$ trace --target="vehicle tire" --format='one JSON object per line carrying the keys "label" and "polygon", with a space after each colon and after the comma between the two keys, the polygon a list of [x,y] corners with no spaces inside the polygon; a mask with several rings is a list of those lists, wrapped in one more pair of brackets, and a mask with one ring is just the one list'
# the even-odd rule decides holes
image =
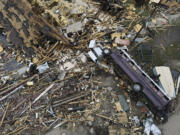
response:
{"label": "vehicle tire", "polygon": [[159,123],[157,124],[162,124],[167,122],[168,120],[168,116],[166,115],[163,116],[159,115],[156,114],[155,116],[155,120]]}
{"label": "vehicle tire", "polygon": [[110,49],[106,48],[103,50],[105,55],[109,55],[110,53]]}
{"label": "vehicle tire", "polygon": [[142,91],[142,86],[140,84],[136,83],[134,83],[132,87],[132,88],[135,92],[139,92]]}

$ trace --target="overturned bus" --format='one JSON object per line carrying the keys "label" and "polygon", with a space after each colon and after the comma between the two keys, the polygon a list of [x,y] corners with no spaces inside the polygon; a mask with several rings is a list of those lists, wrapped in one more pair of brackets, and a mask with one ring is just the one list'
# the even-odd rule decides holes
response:
{"label": "overturned bus", "polygon": [[143,93],[146,97],[153,105],[153,106],[156,116],[164,120],[167,119],[168,107],[168,105],[171,99],[163,89],[146,73],[142,70],[140,66],[136,63],[124,49],[117,50],[113,52],[114,51],[106,50],[105,48],[104,53],[109,56],[111,56],[110,57],[115,65],[116,65],[116,70],[122,70],[128,77],[131,81],[133,83],[132,88],[135,92],[139,92]]}

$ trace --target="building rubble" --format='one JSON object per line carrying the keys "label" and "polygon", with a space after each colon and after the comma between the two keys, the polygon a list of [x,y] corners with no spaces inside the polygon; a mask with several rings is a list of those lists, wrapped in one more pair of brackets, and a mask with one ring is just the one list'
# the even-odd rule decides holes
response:
{"label": "building rubble", "polygon": [[[162,63],[158,64],[154,63],[152,59],[154,50],[148,44],[145,48],[141,45],[156,38],[162,33],[174,25],[180,24],[180,2],[175,0],[169,1],[160,1],[153,0],[140,2],[131,0],[47,0],[16,0],[12,1],[2,0],[0,2],[0,100],[1,104],[0,109],[0,133],[4,135],[34,135],[38,134],[83,135],[142,135],[147,134],[160,135],[164,132],[157,126],[162,122],[153,111],[151,103],[147,99],[133,91],[131,83],[127,77],[123,72],[116,71],[114,65],[110,64],[109,59],[104,59],[104,54],[100,48],[107,48],[111,50],[118,50],[122,48],[126,48],[128,54],[132,56],[143,69],[159,84],[158,78],[152,76],[153,68],[157,66],[164,66]],[[180,70],[180,65],[172,69],[171,64],[169,70],[177,72],[171,76],[174,86],[173,98],[169,104],[168,117],[174,112],[177,103],[180,80],[179,74]],[[158,44],[158,48],[165,51],[167,46],[166,44]],[[169,46],[178,48],[175,44]],[[176,63],[180,63],[178,58]],[[97,55],[93,55],[95,51]]]}

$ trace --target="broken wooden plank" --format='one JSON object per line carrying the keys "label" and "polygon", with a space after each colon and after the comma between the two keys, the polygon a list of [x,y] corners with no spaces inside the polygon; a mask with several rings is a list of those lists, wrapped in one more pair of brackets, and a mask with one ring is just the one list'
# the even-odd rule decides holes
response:
{"label": "broken wooden plank", "polygon": [[6,115],[7,111],[9,107],[9,102],[6,107],[3,115],[0,123],[0,127],[1,127],[4,121],[4,119]]}

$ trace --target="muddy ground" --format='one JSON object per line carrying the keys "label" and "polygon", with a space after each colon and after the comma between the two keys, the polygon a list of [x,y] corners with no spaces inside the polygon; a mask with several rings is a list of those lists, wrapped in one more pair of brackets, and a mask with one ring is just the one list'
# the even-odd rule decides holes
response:
{"label": "muddy ground", "polygon": [[[180,123],[180,104],[177,104],[175,112],[171,115],[173,116],[170,116],[168,122],[163,125],[161,125],[162,131],[164,135],[179,135]],[[179,98],[178,101],[178,102],[180,101],[180,97],[177,98]]]}

